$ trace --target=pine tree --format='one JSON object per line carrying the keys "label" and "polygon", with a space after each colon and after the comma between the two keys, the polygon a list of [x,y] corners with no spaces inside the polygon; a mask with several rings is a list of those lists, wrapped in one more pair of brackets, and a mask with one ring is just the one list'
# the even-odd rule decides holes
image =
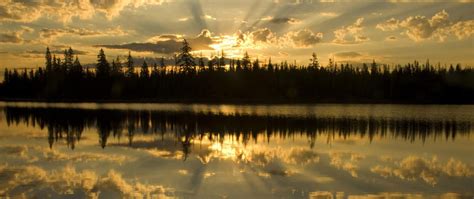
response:
{"label": "pine tree", "polygon": [[49,47],[46,48],[46,52],[45,56],[46,62],[45,64],[46,70],[48,73],[52,71],[52,65],[53,65],[52,61],[52,57]]}
{"label": "pine tree", "polygon": [[159,74],[159,72],[158,65],[155,63],[154,62],[152,71],[151,76],[152,78],[156,78]]}
{"label": "pine tree", "polygon": [[73,64],[74,56],[74,52],[70,46],[69,49],[65,50],[64,53],[64,57],[63,70],[66,71],[70,70],[72,68]]}
{"label": "pine tree", "polygon": [[129,50],[129,54],[127,58],[127,63],[126,68],[127,66],[126,76],[129,77],[133,77],[135,74],[134,67],[133,56],[132,58],[131,53]]}
{"label": "pine tree", "polygon": [[115,74],[113,75],[118,76],[122,74],[122,66],[121,62],[119,58],[119,56],[118,56],[115,58],[117,59],[112,62],[112,74]]}
{"label": "pine tree", "polygon": [[166,66],[165,61],[163,56],[160,60],[160,67],[161,69],[165,74],[166,70]]}
{"label": "pine tree", "polygon": [[191,53],[190,53],[192,49],[191,48],[185,38],[183,42],[183,47],[181,48],[181,52],[178,56],[178,65],[186,72],[194,72],[194,68],[196,64],[195,65],[194,59]]}
{"label": "pine tree", "polygon": [[199,62],[198,66],[199,64],[199,69],[202,70],[204,70],[205,66],[204,59],[203,58],[202,51],[200,54]]}
{"label": "pine tree", "polygon": [[105,78],[109,76],[111,71],[110,66],[106,58],[106,56],[103,50],[104,49],[100,49],[99,53],[97,56],[98,60],[97,58],[96,71],[97,69],[96,73],[97,77]]}
{"label": "pine tree", "polygon": [[274,69],[271,59],[271,56],[269,59],[268,66],[268,70],[272,72]]}
{"label": "pine tree", "polygon": [[241,61],[239,58],[236,62],[236,69],[237,71],[241,71],[242,69]]}
{"label": "pine tree", "polygon": [[225,67],[226,63],[225,62],[225,57],[224,50],[221,50],[221,56],[219,60],[219,67]]}
{"label": "pine tree", "polygon": [[147,61],[146,63],[145,59],[142,65],[140,73],[140,77],[144,79],[148,79],[149,77],[149,71]]}
{"label": "pine tree", "polygon": [[378,73],[378,70],[377,65],[374,59],[373,62],[372,62],[370,71],[371,75],[374,75]]}
{"label": "pine tree", "polygon": [[243,65],[243,69],[246,70],[248,70],[250,66],[251,62],[250,58],[247,51],[246,53],[245,51],[245,53],[242,59],[242,63],[241,64]]}
{"label": "pine tree", "polygon": [[312,69],[318,69],[319,67],[319,63],[316,53],[313,52],[312,54],[312,58],[309,60],[311,61],[310,66]]}
{"label": "pine tree", "polygon": [[82,75],[83,71],[83,69],[78,57],[76,55],[76,57],[71,69],[71,73],[75,75]]}
{"label": "pine tree", "polygon": [[260,65],[258,57],[253,63],[252,70],[256,71],[260,69]]}

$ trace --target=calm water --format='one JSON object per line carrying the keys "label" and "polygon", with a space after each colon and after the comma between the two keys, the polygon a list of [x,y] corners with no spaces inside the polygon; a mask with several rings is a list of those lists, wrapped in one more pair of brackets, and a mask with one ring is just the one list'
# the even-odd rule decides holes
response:
{"label": "calm water", "polygon": [[84,103],[78,104],[56,103],[0,103],[0,197],[112,198],[358,198],[414,198],[425,197],[448,198],[473,198],[474,191],[474,106],[463,105],[443,106],[395,105],[271,105],[267,106],[237,105],[140,104],[102,104]]}

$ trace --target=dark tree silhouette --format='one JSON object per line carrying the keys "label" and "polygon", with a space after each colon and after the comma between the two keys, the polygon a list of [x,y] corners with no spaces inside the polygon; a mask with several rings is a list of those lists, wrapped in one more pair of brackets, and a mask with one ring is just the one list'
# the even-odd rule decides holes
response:
{"label": "dark tree silhouette", "polygon": [[[469,67],[463,67],[459,64],[446,66],[433,66],[428,59],[423,65],[417,61],[403,65],[389,65],[377,63],[374,59],[370,64],[356,65],[337,63],[330,58],[328,66],[321,66],[315,52],[312,54],[307,65],[290,64],[285,61],[278,64],[272,62],[271,58],[266,62],[262,62],[257,58],[252,62],[249,54],[245,52],[242,59],[227,59],[223,53],[210,59],[199,57],[199,71],[195,67],[195,63],[188,43],[184,42],[180,54],[167,60],[176,63],[167,67],[165,58],[143,61],[139,75],[134,72],[134,60],[130,51],[124,65],[127,69],[122,73],[122,63],[118,58],[112,62],[112,67],[108,64],[104,50],[100,50],[95,68],[82,66],[77,55],[70,65],[74,52],[72,48],[66,49],[63,61],[46,48],[45,59],[45,67],[32,70],[5,69],[4,80],[0,85],[0,98],[7,100],[25,99],[30,100],[59,101],[69,100],[82,101],[109,100],[141,100],[171,102],[230,102],[247,103],[256,102],[260,103],[341,102],[374,103],[474,103],[474,70]],[[154,64],[150,75],[149,64]]]}
{"label": "dark tree silhouette", "polygon": [[109,76],[110,72],[110,66],[106,58],[106,56],[103,50],[104,49],[100,49],[99,53],[97,56],[98,60],[97,58],[96,72],[98,77],[105,78]]}
{"label": "dark tree silhouette", "polygon": [[190,73],[195,71],[195,65],[194,59],[191,53],[191,47],[190,47],[188,42],[184,39],[180,54],[178,56],[178,64],[182,69],[185,72]]}

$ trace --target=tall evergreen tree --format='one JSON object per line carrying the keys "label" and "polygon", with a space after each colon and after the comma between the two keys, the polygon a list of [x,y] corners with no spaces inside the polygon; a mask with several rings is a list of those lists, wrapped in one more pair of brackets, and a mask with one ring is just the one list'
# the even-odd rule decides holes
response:
{"label": "tall evergreen tree", "polygon": [[225,62],[225,58],[226,60],[224,51],[222,48],[221,53],[221,57],[219,59],[219,67],[225,67],[226,63]]}
{"label": "tall evergreen tree", "polygon": [[309,60],[311,61],[310,66],[312,69],[318,69],[319,67],[319,63],[316,53],[313,52],[312,54],[312,58]]}
{"label": "tall evergreen tree", "polygon": [[46,70],[48,73],[52,71],[52,67],[53,65],[52,61],[52,57],[49,47],[47,47],[46,50],[45,57],[46,61],[45,64]]}
{"label": "tall evergreen tree", "polygon": [[260,65],[258,57],[253,63],[252,70],[256,71],[260,69]]}
{"label": "tall evergreen tree", "polygon": [[78,56],[76,56],[75,61],[74,61],[72,66],[71,69],[71,73],[77,76],[78,76],[82,75],[83,71],[83,68],[79,60]]}
{"label": "tall evergreen tree", "polygon": [[130,50],[127,58],[126,67],[127,67],[126,76],[128,77],[133,77],[135,74],[134,67],[133,56],[132,58],[131,53]]}
{"label": "tall evergreen tree", "polygon": [[70,70],[72,68],[74,59],[74,52],[70,46],[69,49],[65,50],[64,53],[64,59],[63,68],[64,66],[63,70],[66,71]]}
{"label": "tall evergreen tree", "polygon": [[248,53],[249,52],[245,52],[245,53],[242,59],[242,63],[241,63],[243,67],[244,70],[248,70],[250,66],[251,62],[250,57]]}
{"label": "tall evergreen tree", "polygon": [[166,72],[166,66],[165,62],[164,57],[161,57],[160,62],[160,67],[163,72]]}
{"label": "tall evergreen tree", "polygon": [[201,51],[199,59],[199,63],[198,66],[199,64],[199,69],[202,70],[204,70],[205,66],[204,59],[202,53]]}
{"label": "tall evergreen tree", "polygon": [[269,71],[273,71],[274,69],[274,67],[271,60],[271,56],[269,59],[268,65],[268,69]]}
{"label": "tall evergreen tree", "polygon": [[121,61],[118,55],[114,61],[113,60],[112,67],[112,74],[116,76],[118,76],[122,75],[122,66]]}
{"label": "tall evergreen tree", "polygon": [[152,78],[156,78],[159,74],[159,69],[157,64],[155,62],[153,65],[151,76]]}
{"label": "tall evergreen tree", "polygon": [[149,71],[147,61],[146,63],[145,59],[142,65],[140,73],[140,77],[143,79],[148,79],[149,77]]}
{"label": "tall evergreen tree", "polygon": [[193,72],[196,64],[195,65],[194,59],[191,53],[191,49],[192,50],[188,43],[186,39],[184,39],[180,54],[178,56],[178,65],[186,72]]}
{"label": "tall evergreen tree", "polygon": [[97,56],[96,73],[97,77],[105,78],[109,76],[111,71],[110,66],[106,58],[106,56],[103,50],[104,49],[100,49],[99,53]]}

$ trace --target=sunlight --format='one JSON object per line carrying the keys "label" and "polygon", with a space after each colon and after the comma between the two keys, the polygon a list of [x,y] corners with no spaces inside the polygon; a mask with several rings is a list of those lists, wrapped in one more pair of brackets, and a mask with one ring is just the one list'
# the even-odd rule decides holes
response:
{"label": "sunlight", "polygon": [[236,149],[231,143],[227,143],[225,142],[221,144],[222,143],[214,143],[208,148],[216,152],[218,152],[220,158],[227,159],[233,158],[232,159],[236,158],[237,154],[237,150]]}

